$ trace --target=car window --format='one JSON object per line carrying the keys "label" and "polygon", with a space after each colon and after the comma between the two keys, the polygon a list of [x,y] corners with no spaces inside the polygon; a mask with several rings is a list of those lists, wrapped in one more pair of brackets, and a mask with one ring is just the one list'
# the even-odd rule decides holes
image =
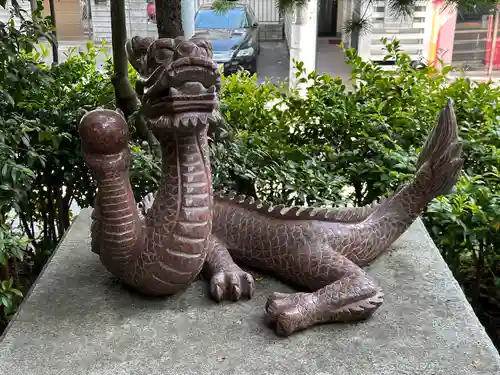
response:
{"label": "car window", "polygon": [[235,8],[223,13],[208,9],[199,10],[195,18],[195,28],[200,29],[231,29],[248,27],[248,21],[244,9],[240,8]]}

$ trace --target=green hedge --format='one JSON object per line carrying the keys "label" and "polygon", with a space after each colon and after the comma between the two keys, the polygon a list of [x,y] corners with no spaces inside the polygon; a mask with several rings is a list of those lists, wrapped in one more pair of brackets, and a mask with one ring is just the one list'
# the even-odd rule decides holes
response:
{"label": "green hedge", "polygon": [[[38,51],[33,48],[36,44],[37,34],[32,32],[28,21],[21,32],[11,24],[0,26],[0,332],[14,312],[26,292],[68,228],[73,218],[71,206],[87,207],[93,204],[96,186],[82,159],[77,128],[83,114],[98,107],[115,108],[114,90],[110,80],[110,72],[100,72],[96,65],[96,56],[100,53],[106,53],[104,48],[88,44],[86,50],[80,53],[74,49],[63,63],[52,67],[43,62],[48,53],[41,44]],[[139,196],[144,192],[153,189],[157,180],[150,180],[150,172],[158,168],[148,153],[134,140],[130,143],[135,158],[132,168],[133,183]]]}

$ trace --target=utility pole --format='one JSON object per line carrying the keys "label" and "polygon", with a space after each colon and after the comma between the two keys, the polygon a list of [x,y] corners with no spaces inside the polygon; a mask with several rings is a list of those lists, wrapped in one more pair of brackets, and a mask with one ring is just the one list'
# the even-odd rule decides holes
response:
{"label": "utility pole", "polygon": [[300,93],[304,93],[307,86],[306,84],[298,84],[296,74],[297,70],[294,65],[294,60],[303,63],[307,74],[316,69],[316,52],[317,30],[317,2],[312,0],[299,7],[295,7],[293,16],[293,21],[291,27],[290,44],[289,48],[290,54],[289,83],[289,88],[298,88]]}
{"label": "utility pole", "polygon": [[54,66],[59,64],[58,47],[57,31],[55,6],[54,1],[56,0],[49,0],[49,4],[50,14],[51,19],[54,29],[52,32],[53,36],[53,40],[50,43],[52,47],[53,56],[53,60],[52,65]]}
{"label": "utility pole", "polygon": [[181,0],[181,17],[183,26],[184,36],[186,40],[190,39],[194,35],[195,31],[195,27],[194,20],[196,11],[195,6],[195,0]]}

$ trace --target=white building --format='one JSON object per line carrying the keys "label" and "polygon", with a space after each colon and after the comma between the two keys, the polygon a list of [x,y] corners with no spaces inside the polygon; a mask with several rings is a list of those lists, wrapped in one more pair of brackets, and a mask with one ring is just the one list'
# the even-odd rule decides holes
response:
{"label": "white building", "polygon": [[[359,13],[364,15],[370,19],[371,25],[370,31],[361,35],[357,40],[351,40],[351,36],[343,32],[345,23],[351,19],[359,2],[355,0],[320,0],[309,2],[305,8],[294,11],[284,16],[285,37],[290,50],[290,60],[304,61],[304,65],[307,70],[316,70],[345,78],[349,75],[349,69],[344,63],[344,56],[338,45],[341,41],[346,47],[355,47],[362,58],[380,62],[385,54],[381,38],[385,37],[389,38],[396,37],[400,40],[401,46],[412,58],[417,59],[422,56],[427,57],[431,38],[433,11],[432,1],[423,1],[416,8],[412,18],[404,20],[394,18],[388,8],[386,1],[374,1],[370,6],[359,9]],[[295,79],[295,71],[291,62],[290,79],[292,86]]]}

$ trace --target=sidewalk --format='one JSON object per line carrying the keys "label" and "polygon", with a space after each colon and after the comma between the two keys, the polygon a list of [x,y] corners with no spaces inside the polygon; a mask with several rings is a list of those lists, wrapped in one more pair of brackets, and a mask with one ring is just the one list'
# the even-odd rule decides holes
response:
{"label": "sidewalk", "polygon": [[[58,41],[58,49],[59,63],[65,60],[70,52],[74,49],[76,53],[79,52],[85,52],[87,49],[87,43],[93,43],[97,47],[101,47],[101,43],[89,41]],[[49,52],[47,56],[43,59],[47,64],[51,64],[53,60],[52,49],[51,45],[46,41],[41,43]],[[108,57],[101,53],[98,55],[96,60],[99,70],[102,70],[106,59]],[[112,52],[111,47],[111,43],[106,43],[106,49],[110,57]],[[40,51],[40,48],[37,49]]]}
{"label": "sidewalk", "polygon": [[487,73],[483,71],[467,71],[463,73],[459,72],[450,72],[449,74],[450,78],[458,78],[463,76],[467,77],[473,81],[484,83],[486,83],[491,80],[494,86],[498,86],[500,83],[500,72],[494,70],[490,78]]}

